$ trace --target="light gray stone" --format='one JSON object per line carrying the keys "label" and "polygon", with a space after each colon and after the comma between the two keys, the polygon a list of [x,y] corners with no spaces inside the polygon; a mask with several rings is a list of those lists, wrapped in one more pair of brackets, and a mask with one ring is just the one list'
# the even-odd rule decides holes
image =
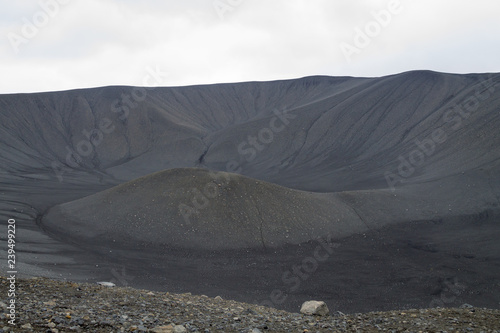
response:
{"label": "light gray stone", "polygon": [[300,312],[307,315],[312,315],[325,316],[329,314],[329,310],[325,302],[321,301],[307,301],[303,303],[301,307]]}

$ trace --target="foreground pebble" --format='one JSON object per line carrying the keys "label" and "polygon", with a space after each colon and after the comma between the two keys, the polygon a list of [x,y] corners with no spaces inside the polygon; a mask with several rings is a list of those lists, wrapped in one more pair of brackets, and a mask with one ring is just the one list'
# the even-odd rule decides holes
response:
{"label": "foreground pebble", "polygon": [[[246,332],[250,333],[277,332],[370,332],[378,331],[397,332],[500,332],[500,310],[481,309],[467,306],[459,309],[426,309],[367,313],[363,314],[318,316],[291,313],[261,306],[202,296],[156,292],[117,287],[111,288],[95,284],[83,284],[55,281],[42,278],[18,279],[17,284],[17,324],[14,328],[8,324],[6,300],[0,301],[0,332],[18,332],[146,332],[163,333],[202,332]],[[8,287],[7,281],[3,276],[0,280],[0,295],[7,295]]]}
{"label": "foreground pebble", "polygon": [[325,316],[329,314],[329,310],[325,302],[321,301],[307,301],[302,304],[300,311],[300,313],[307,315],[312,315]]}

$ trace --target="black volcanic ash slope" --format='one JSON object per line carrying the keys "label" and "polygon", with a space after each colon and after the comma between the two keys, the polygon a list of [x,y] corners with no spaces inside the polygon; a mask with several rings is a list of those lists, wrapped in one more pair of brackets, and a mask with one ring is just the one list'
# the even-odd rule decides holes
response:
{"label": "black volcanic ash slope", "polygon": [[[294,80],[150,89],[141,100],[128,101],[138,89],[131,87],[108,87],[48,93],[0,95],[0,183],[3,189],[0,216],[7,218],[14,216],[33,218],[52,206],[79,198],[145,175],[171,168],[206,167],[212,170],[229,171],[228,163],[238,166],[239,174],[290,188],[318,192],[350,191],[337,194],[351,206],[366,224],[374,227],[388,223],[474,214],[500,207],[500,115],[500,74],[451,75],[426,71],[416,71],[378,78],[310,77]],[[430,147],[426,144],[437,130],[447,137]],[[77,164],[68,162],[68,155],[80,153]],[[392,175],[393,183],[387,183],[387,173]],[[392,196],[388,189],[391,184],[395,188]],[[169,216],[179,214],[173,209]],[[282,199],[275,202],[279,209]],[[206,184],[187,184],[197,187]],[[110,216],[123,208],[116,208]],[[315,220],[314,214],[307,219]]]}
{"label": "black volcanic ash slope", "polygon": [[276,247],[287,243],[295,244],[329,234],[334,234],[339,237],[366,230],[366,227],[353,210],[335,195],[319,194],[294,190],[234,174],[223,172],[214,173],[204,169],[183,168],[169,170],[146,176],[81,199],[53,207],[43,219],[43,227],[65,239],[70,238],[79,243],[134,248],[143,245],[163,246],[190,249],[209,249],[213,250],[228,249]]}
{"label": "black volcanic ash slope", "polygon": [[212,250],[279,247],[286,244],[296,244],[322,237],[342,238],[397,223],[427,220],[452,216],[469,218],[469,214],[480,214],[497,206],[486,204],[495,200],[494,192],[481,190],[487,186],[482,179],[473,179],[475,186],[464,189],[456,185],[466,176],[452,177],[444,183],[444,189],[435,188],[432,196],[428,194],[429,186],[409,186],[395,193],[387,190],[356,191],[332,193],[318,193],[296,190],[236,174],[196,168],[177,168],[151,174],[80,199],[52,207],[41,219],[43,228],[56,237],[94,248],[140,248],[146,246],[183,249]]}
{"label": "black volcanic ash slope", "polygon": [[[189,260],[175,257],[179,252],[191,257],[194,251],[163,251],[159,257],[144,258],[148,252],[121,249],[154,245],[190,249],[229,249],[249,247],[270,247],[305,241],[328,232],[343,245],[299,290],[296,301],[320,298],[354,311],[413,304],[426,307],[440,292],[442,278],[456,278],[469,286],[466,295],[479,295],[474,299],[498,307],[499,252],[498,247],[500,195],[500,74],[454,75],[421,70],[378,78],[310,77],[292,80],[161,88],[107,87],[47,93],[0,95],[0,220],[16,218],[19,254],[24,274],[87,279],[111,279],[102,259],[120,263],[136,273],[136,281],[148,281],[150,287],[166,290],[183,285],[185,291],[211,291],[254,301],[253,291],[264,299],[281,284],[283,272],[303,261],[297,250],[309,248],[305,244],[277,249],[288,253],[264,258],[244,250],[250,257],[240,263],[240,251],[226,251],[218,257]],[[203,168],[242,175],[227,175],[231,181],[224,185],[207,171],[185,168]],[[105,247],[107,255],[94,256],[87,250],[95,245]],[[52,207],[41,223],[50,233],[40,230],[34,220]],[[206,205],[198,194],[213,191],[218,190]],[[68,162],[68,153],[79,152],[78,164]],[[295,310],[299,304],[291,300],[282,305]],[[230,263],[227,254],[237,253],[236,264]],[[136,271],[148,258],[150,265],[142,272]],[[187,224],[182,215],[192,213]],[[0,247],[6,248],[5,239],[0,239]],[[70,240],[84,247],[68,245]]]}
{"label": "black volcanic ash slope", "polygon": [[[451,75],[426,71],[416,71],[378,78],[312,77],[293,80],[150,89],[142,100],[133,100],[134,87],[108,87],[48,93],[0,95],[0,163],[2,170],[0,182],[9,184],[11,177],[57,181],[59,175],[66,184],[90,185],[102,183],[116,184],[169,168],[202,166],[213,170],[228,171],[227,162],[234,161],[241,167],[241,174],[297,189],[326,192],[388,188],[385,171],[397,172],[400,156],[408,160],[410,153],[419,148],[416,143],[430,138],[436,129],[444,130],[448,138],[436,147],[404,182],[397,182],[397,188],[413,183],[431,182],[456,174],[481,168],[487,170],[484,178],[495,173],[496,163],[500,158],[499,139],[500,74]],[[69,165],[67,159],[69,152],[80,152],[78,165]],[[83,155],[91,133],[93,146]],[[275,114],[286,112],[290,117],[284,120]],[[257,144],[252,144],[249,138],[260,135]],[[54,162],[61,170],[53,169]]]}

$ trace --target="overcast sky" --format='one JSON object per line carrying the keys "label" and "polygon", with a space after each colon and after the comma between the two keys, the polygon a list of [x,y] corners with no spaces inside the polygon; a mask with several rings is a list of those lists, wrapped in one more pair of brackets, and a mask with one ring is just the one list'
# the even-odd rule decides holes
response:
{"label": "overcast sky", "polygon": [[[0,0],[0,93],[46,91],[110,85],[149,85],[174,86],[226,82],[257,81],[293,78],[314,75],[351,76],[380,76],[417,69],[427,69],[451,73],[500,72],[500,1],[496,0],[217,0],[26,0],[20,1]],[[153,81],[151,72],[161,72]]]}

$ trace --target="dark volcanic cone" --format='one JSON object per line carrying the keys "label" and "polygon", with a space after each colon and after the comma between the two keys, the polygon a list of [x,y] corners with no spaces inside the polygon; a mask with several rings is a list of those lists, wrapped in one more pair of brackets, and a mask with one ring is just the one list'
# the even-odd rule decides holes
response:
{"label": "dark volcanic cone", "polygon": [[43,218],[43,226],[51,232],[74,241],[101,246],[133,248],[146,245],[180,248],[217,250],[224,249],[275,247],[288,243],[295,244],[333,233],[338,237],[367,229],[354,211],[334,194],[323,194],[294,190],[235,174],[191,168],[181,168],[155,173],[78,200],[53,207]]}

